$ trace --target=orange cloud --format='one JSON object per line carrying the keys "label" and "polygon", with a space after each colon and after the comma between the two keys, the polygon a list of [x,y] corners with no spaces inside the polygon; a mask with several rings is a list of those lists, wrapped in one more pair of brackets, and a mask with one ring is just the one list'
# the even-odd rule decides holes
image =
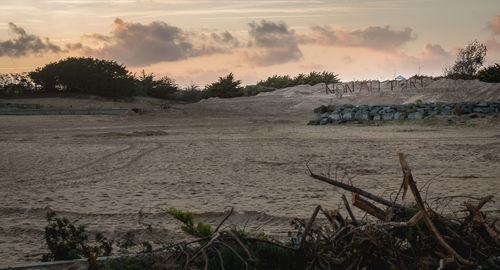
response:
{"label": "orange cloud", "polygon": [[316,44],[324,46],[334,46],[361,47],[379,50],[392,50],[397,49],[409,42],[416,39],[416,35],[411,28],[408,27],[403,30],[393,30],[387,25],[382,27],[378,26],[369,26],[365,28],[352,30],[338,29],[334,29],[329,26],[313,26],[310,33],[301,34],[301,43],[312,44]]}
{"label": "orange cloud", "polygon": [[226,31],[220,34],[214,33],[209,34],[188,32],[176,27],[163,22],[156,21],[146,24],[126,22],[119,18],[116,18],[113,23],[113,28],[109,36],[93,34],[83,36],[84,38],[93,40],[103,42],[102,47],[98,48],[94,48],[86,46],[82,47],[77,44],[67,45],[68,48],[73,48],[80,49],[86,54],[94,55],[100,57],[116,60],[132,66],[145,66],[161,62],[168,62],[177,61],[193,57],[218,53],[227,53],[239,45],[239,41]]}
{"label": "orange cloud", "polygon": [[44,40],[37,36],[32,34],[28,34],[23,28],[19,27],[13,23],[9,21],[9,29],[17,36],[14,39],[5,41],[0,41],[0,57],[5,56],[16,58],[32,54],[42,54],[48,52],[58,53],[62,51],[60,47],[50,42],[49,38],[45,38]]}
{"label": "orange cloud", "polygon": [[494,35],[496,35],[500,34],[500,15],[494,14],[493,17],[492,21],[488,23],[488,28],[492,31]]}

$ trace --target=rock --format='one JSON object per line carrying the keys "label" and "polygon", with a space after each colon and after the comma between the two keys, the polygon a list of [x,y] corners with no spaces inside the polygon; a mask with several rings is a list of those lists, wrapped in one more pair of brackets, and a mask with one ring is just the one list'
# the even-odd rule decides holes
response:
{"label": "rock", "polygon": [[316,108],[313,110],[315,114],[316,113],[325,113],[327,111],[327,107],[323,105],[320,105],[322,106]]}
{"label": "rock", "polygon": [[392,113],[386,113],[382,115],[382,119],[385,120],[393,120],[394,118],[394,114]]}
{"label": "rock", "polygon": [[370,117],[368,112],[367,111],[363,111],[361,110],[356,112],[354,118],[357,120],[362,121],[366,121],[370,120]]}
{"label": "rock", "polygon": [[406,118],[406,114],[403,112],[396,112],[394,115],[394,119],[397,120],[404,120]]}
{"label": "rock", "polygon": [[319,122],[322,118],[320,113],[316,113],[315,119],[314,120]]}
{"label": "rock", "polygon": [[380,121],[381,119],[381,115],[378,114],[374,116],[373,119],[375,121]]}
{"label": "rock", "polygon": [[495,109],[488,107],[477,107],[472,110],[477,113],[489,114],[496,111],[495,110]]}
{"label": "rock", "polygon": [[326,113],[321,114],[321,118],[326,118],[331,114],[328,112],[324,112]]}
{"label": "rock", "polygon": [[408,119],[423,119],[423,117],[422,113],[418,112],[413,112],[415,113],[409,113],[408,115]]}
{"label": "rock", "polygon": [[342,119],[345,120],[353,120],[353,115],[351,111],[349,110],[344,110],[344,112],[342,116]]}
{"label": "rock", "polygon": [[488,107],[489,106],[488,102],[480,102],[475,106],[480,107]]}
{"label": "rock", "polygon": [[373,116],[377,115],[380,110],[380,108],[376,107],[375,107],[371,109],[369,113],[371,115],[369,116],[375,117]]}
{"label": "rock", "polygon": [[433,110],[428,112],[428,116],[434,116],[439,114],[440,112],[437,110]]}
{"label": "rock", "polygon": [[337,113],[333,113],[331,114],[330,114],[328,118],[332,120],[333,121],[337,121],[337,122],[342,120],[342,118],[341,114]]}
{"label": "rock", "polygon": [[444,109],[441,111],[441,115],[445,116],[450,115],[454,114],[453,113],[451,109],[451,108],[449,109]]}
{"label": "rock", "polygon": [[326,125],[328,122],[328,118],[323,118],[320,122],[319,124],[322,125]]}
{"label": "rock", "polygon": [[327,111],[330,112],[334,112],[336,108],[336,106],[331,104],[332,105],[328,105],[327,107]]}

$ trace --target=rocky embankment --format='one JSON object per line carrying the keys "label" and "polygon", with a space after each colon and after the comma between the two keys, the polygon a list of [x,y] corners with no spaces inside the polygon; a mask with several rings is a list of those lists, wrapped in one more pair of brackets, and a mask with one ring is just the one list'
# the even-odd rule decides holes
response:
{"label": "rocky embankment", "polygon": [[372,121],[393,120],[416,119],[422,119],[432,117],[438,115],[444,116],[455,115],[463,115],[473,118],[481,115],[498,115],[500,112],[500,102],[474,102],[442,103],[438,102],[432,103],[419,103],[388,105],[355,105],[349,104],[321,106],[314,109],[315,119],[310,121],[309,124],[315,124],[324,125],[328,123],[341,123],[351,121]]}

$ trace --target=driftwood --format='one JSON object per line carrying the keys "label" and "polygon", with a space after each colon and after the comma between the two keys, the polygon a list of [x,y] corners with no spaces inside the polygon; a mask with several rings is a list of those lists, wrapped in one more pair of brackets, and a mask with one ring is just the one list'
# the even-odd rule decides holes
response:
{"label": "driftwood", "polygon": [[[312,178],[341,188],[352,193],[352,205],[371,216],[361,218],[355,216],[345,195],[341,197],[348,215],[343,216],[340,210],[328,210],[318,205],[308,220],[296,218],[291,222],[296,226],[296,232],[290,232],[288,242],[284,242],[252,236],[234,228],[223,229],[222,225],[232,213],[232,209],[222,220],[210,236],[173,246],[176,263],[186,269],[274,269],[265,264],[259,265],[263,258],[294,262],[286,267],[276,266],[281,269],[449,269],[500,269],[500,234],[495,225],[495,220],[489,220],[481,210],[483,206],[492,200],[493,196],[481,197],[476,203],[464,202],[463,217],[448,218],[433,211],[422,198],[404,155],[400,153],[399,159],[403,174],[403,180],[397,195],[391,201],[356,187],[352,184],[347,184],[310,172]],[[414,205],[406,205],[396,202],[401,192],[401,198],[413,195]],[[284,260],[282,254],[288,254]]]}
{"label": "driftwood", "polygon": [[352,201],[353,205],[364,211],[369,214],[383,221],[385,221],[387,216],[387,213],[383,210],[379,208],[367,200],[362,198],[362,197],[355,193],[352,193]]}
{"label": "driftwood", "polygon": [[404,175],[404,186],[408,185],[411,190],[413,194],[418,207],[428,228],[431,232],[439,244],[453,257],[457,259],[460,263],[468,265],[472,265],[474,263],[465,259],[460,255],[445,241],[432,221],[429,216],[425,208],[425,206],[412,175],[409,167],[404,157],[404,153],[399,153],[398,155]]}
{"label": "driftwood", "polygon": [[[326,212],[318,205],[309,221],[300,223],[305,229],[299,250],[312,258],[312,268],[325,269],[395,268],[400,269],[453,269],[457,268],[468,269],[500,269],[500,232],[495,226],[496,220],[488,221],[485,215],[480,210],[484,205],[492,200],[493,196],[479,198],[477,204],[464,201],[465,210],[469,212],[468,216],[453,219],[442,216],[430,209],[422,198],[404,155],[399,152],[399,159],[403,174],[403,180],[395,198],[391,201],[349,184],[340,182],[325,176],[315,174],[308,168],[312,178],[341,188],[352,193],[352,204],[366,213],[377,218],[380,221],[359,220],[353,213],[344,194],[342,200],[350,219],[343,219],[340,223],[335,216],[342,216],[336,211],[331,211],[327,218],[333,225],[334,231],[325,237],[320,225],[316,225],[318,211]],[[407,197],[409,189],[417,206],[406,206],[396,202],[402,192],[401,200]],[[386,206],[386,211],[375,204]]]}
{"label": "driftwood", "polygon": [[384,205],[390,207],[397,209],[405,209],[406,207],[400,204],[393,202],[392,202],[381,197],[368,192],[356,187],[331,179],[327,177],[315,174],[311,172],[310,171],[310,176],[313,178],[327,183],[341,188],[363,196],[374,201]]}
{"label": "driftwood", "polygon": [[344,203],[346,209],[354,225],[357,226],[359,225],[359,223],[353,213],[351,209],[348,201],[345,195],[343,193],[342,195],[342,199]]}

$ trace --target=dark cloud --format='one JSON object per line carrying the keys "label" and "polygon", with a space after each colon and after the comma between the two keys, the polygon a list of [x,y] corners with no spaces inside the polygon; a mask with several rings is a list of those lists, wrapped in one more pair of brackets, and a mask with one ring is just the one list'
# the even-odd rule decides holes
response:
{"label": "dark cloud", "polygon": [[187,32],[179,28],[163,22],[157,21],[146,24],[126,22],[119,18],[115,18],[110,36],[101,35],[97,34],[85,35],[84,38],[96,40],[105,43],[99,48],[95,48],[85,47],[81,50],[87,54],[93,55],[104,58],[113,59],[132,66],[144,66],[161,62],[168,62],[177,61],[193,57],[218,53],[228,53],[234,48],[238,46],[239,42],[229,32],[217,33],[197,33]]}
{"label": "dark cloud", "polygon": [[28,34],[24,29],[15,25],[14,23],[10,22],[8,25],[10,30],[14,33],[16,37],[14,39],[5,41],[0,41],[0,57],[5,56],[13,57],[15,58],[32,54],[40,54],[48,52],[52,52],[54,53],[61,52],[61,48],[58,46],[50,42],[48,38],[43,39],[37,36],[32,34]]}
{"label": "dark cloud", "polygon": [[249,23],[250,28],[249,32],[250,36],[249,47],[255,48],[257,50],[250,53],[249,56],[250,60],[256,64],[265,66],[284,63],[298,60],[302,58],[302,53],[299,48],[297,39],[294,31],[289,29],[285,23],[276,23],[263,20],[260,24],[256,23]]}
{"label": "dark cloud", "polygon": [[493,18],[491,22],[488,22],[488,28],[492,31],[494,35],[496,35],[500,34],[500,15],[494,14]]}
{"label": "dark cloud", "polygon": [[452,57],[452,54],[446,51],[438,44],[432,44],[428,43],[424,45],[423,55],[429,58],[447,58]]}
{"label": "dark cloud", "polygon": [[387,25],[382,27],[376,26],[370,26],[365,28],[353,30],[337,29],[333,29],[328,26],[315,26],[311,27],[311,32],[300,36],[300,41],[304,43],[318,44],[325,46],[337,46],[358,47],[362,47],[380,50],[393,50],[398,48],[410,41],[416,39],[416,35],[410,27],[400,31],[390,29]]}

